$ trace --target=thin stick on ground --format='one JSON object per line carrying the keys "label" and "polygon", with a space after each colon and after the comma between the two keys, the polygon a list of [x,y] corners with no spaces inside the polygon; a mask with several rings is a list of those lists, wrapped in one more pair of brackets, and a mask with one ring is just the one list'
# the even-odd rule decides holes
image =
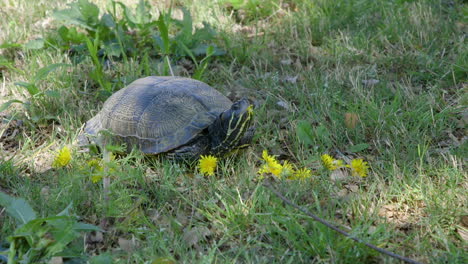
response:
{"label": "thin stick on ground", "polygon": [[355,241],[363,244],[381,253],[408,263],[415,264],[423,264],[416,261],[400,255],[394,253],[381,248],[366,242],[359,238],[355,237],[323,219],[304,209],[289,200],[285,197],[279,192],[275,190],[269,182],[264,182],[262,185],[268,189],[284,202],[289,205],[297,209],[302,212],[308,216],[330,228],[343,235]]}

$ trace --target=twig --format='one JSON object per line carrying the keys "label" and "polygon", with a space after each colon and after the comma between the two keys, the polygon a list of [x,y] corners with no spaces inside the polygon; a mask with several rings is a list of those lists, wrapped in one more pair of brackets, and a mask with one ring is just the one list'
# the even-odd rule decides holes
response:
{"label": "twig", "polygon": [[270,190],[273,193],[284,202],[289,205],[295,208],[304,213],[310,217],[326,226],[347,237],[355,241],[363,244],[381,253],[408,263],[415,264],[423,264],[416,261],[400,255],[394,253],[378,247],[364,241],[363,240],[353,236],[350,234],[340,229],[332,224],[321,218],[302,208],[286,198],[282,194],[275,190],[269,182],[264,182],[263,186]]}

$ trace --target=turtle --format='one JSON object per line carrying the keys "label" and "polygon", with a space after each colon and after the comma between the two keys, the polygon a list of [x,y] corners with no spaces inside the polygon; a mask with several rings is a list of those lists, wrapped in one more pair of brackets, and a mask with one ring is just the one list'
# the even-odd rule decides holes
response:
{"label": "turtle", "polygon": [[[125,144],[127,153],[135,148],[148,155],[156,155],[164,153],[176,159],[192,160],[197,159],[202,155],[224,156],[234,150],[247,146],[251,143],[255,129],[253,125],[253,106],[248,99],[242,98],[234,103],[220,92],[203,82],[194,79],[182,77],[172,77],[150,76],[135,80],[129,85],[110,96],[105,102],[101,110],[85,124],[84,132],[87,138],[95,138],[98,145],[103,143],[102,138],[109,138],[112,143]],[[103,137],[102,134],[110,134],[110,136]],[[111,133],[100,133],[106,131]]]}

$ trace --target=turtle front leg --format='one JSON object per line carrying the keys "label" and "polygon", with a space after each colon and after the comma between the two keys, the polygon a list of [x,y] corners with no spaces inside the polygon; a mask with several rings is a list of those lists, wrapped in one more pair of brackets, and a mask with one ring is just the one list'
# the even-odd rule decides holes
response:
{"label": "turtle front leg", "polygon": [[209,141],[207,137],[198,137],[200,138],[196,138],[187,144],[176,149],[172,152],[168,153],[168,155],[176,160],[181,161],[185,161],[192,162],[198,159],[201,155],[205,155],[209,153]]}

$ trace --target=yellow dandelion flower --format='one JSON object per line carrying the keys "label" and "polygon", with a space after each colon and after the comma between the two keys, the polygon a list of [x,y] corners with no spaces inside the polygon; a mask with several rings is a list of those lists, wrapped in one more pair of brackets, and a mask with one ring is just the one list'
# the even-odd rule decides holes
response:
{"label": "yellow dandelion flower", "polygon": [[56,168],[64,167],[67,165],[68,165],[72,158],[70,149],[66,146],[63,147],[63,148],[59,150],[53,162],[52,166]]}
{"label": "yellow dandelion flower", "polygon": [[211,155],[207,155],[207,156],[202,155],[199,161],[199,169],[202,174],[211,176],[213,175],[217,165],[217,158]]}
{"label": "yellow dandelion flower", "polygon": [[91,170],[98,172],[102,172],[103,170],[103,168],[100,161],[96,159],[92,159],[87,162],[88,166],[92,169]]}
{"label": "yellow dandelion flower", "polygon": [[265,174],[271,174],[280,178],[281,178],[282,174],[283,168],[280,164],[276,164],[278,165],[274,167],[271,167],[267,164],[265,164],[259,169],[258,174],[262,175]]}
{"label": "yellow dandelion flower", "polygon": [[103,177],[104,167],[103,169],[102,163],[100,160],[96,159],[92,159],[87,162],[87,166],[88,164],[90,171],[91,169],[91,181],[94,183],[98,183]]}
{"label": "yellow dandelion flower", "polygon": [[282,166],[281,176],[287,178],[293,176],[295,172],[293,165],[286,160],[285,160]]}
{"label": "yellow dandelion flower", "polygon": [[258,173],[260,174],[269,173],[270,173],[278,177],[281,177],[281,174],[283,170],[283,166],[277,161],[275,157],[268,155],[268,154],[267,150],[264,150],[262,156],[262,157],[266,163],[261,168]]}
{"label": "yellow dandelion flower", "polygon": [[92,174],[91,180],[93,183],[97,183],[101,181],[103,177],[103,175],[101,174],[94,174],[93,176]]}
{"label": "yellow dandelion flower", "polygon": [[337,169],[343,167],[343,161],[334,159],[334,158],[327,154],[323,154],[321,157],[321,159],[324,165],[327,169],[332,171]]}
{"label": "yellow dandelion flower", "polygon": [[368,175],[368,171],[369,167],[367,162],[363,161],[363,159],[353,159],[350,165],[347,165],[347,167],[351,168],[352,174],[354,176],[366,177]]}
{"label": "yellow dandelion flower", "polygon": [[277,162],[276,158],[270,155],[269,155],[267,150],[263,150],[262,157],[263,158],[265,162],[269,163],[273,163],[272,164],[276,162],[277,164]]}
{"label": "yellow dandelion flower", "polygon": [[268,155],[268,151],[264,150],[262,156],[262,157],[265,162],[265,164],[257,171],[260,175],[269,173],[281,178],[283,170],[283,166],[277,161],[275,157]]}

